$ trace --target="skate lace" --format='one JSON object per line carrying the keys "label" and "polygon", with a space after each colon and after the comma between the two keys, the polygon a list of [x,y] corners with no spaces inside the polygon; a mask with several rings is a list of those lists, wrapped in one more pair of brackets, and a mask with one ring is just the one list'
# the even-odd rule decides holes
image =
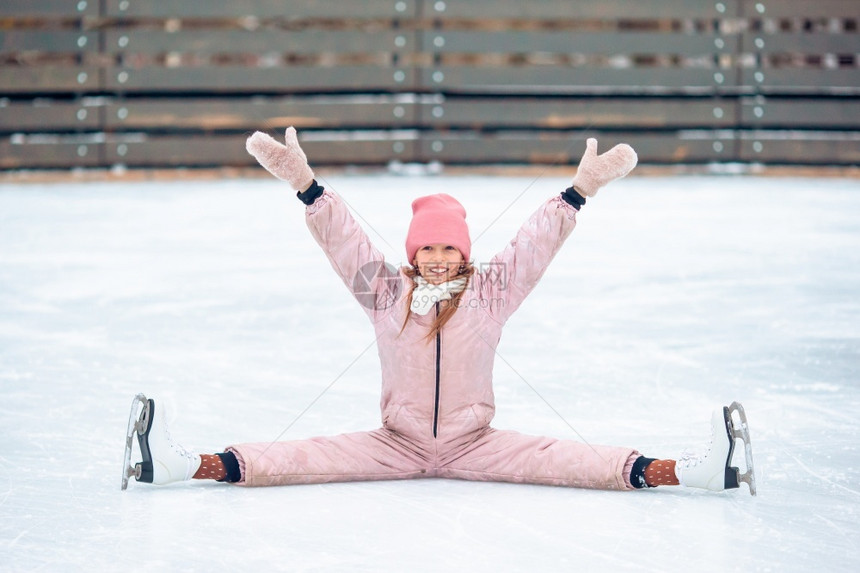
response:
{"label": "skate lace", "polygon": [[181,456],[189,460],[193,459],[193,453],[187,450],[182,446],[174,441],[171,436],[169,429],[165,426],[164,432],[168,446]]}
{"label": "skate lace", "polygon": [[705,447],[697,449],[685,449],[682,453],[678,460],[676,460],[676,465],[682,469],[687,470],[693,468],[708,458],[712,448],[713,442],[711,438]]}

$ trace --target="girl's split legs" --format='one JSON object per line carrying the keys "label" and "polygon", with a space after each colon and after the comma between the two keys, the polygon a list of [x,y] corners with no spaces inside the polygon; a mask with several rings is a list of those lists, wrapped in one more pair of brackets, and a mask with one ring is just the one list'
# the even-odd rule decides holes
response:
{"label": "girl's split legs", "polygon": [[[647,458],[630,448],[599,446],[488,428],[446,452],[436,444],[428,448],[386,429],[293,441],[251,443],[232,446],[224,453],[199,455],[188,451],[171,439],[162,406],[149,399],[136,425],[142,458],[135,468],[137,481],[158,485],[193,479],[211,479],[251,486],[264,486],[437,477],[483,481],[501,481],[574,487],[621,490],[676,485],[719,491],[740,487],[740,481],[746,481],[755,496],[755,484],[746,418],[739,404],[716,410],[711,419],[711,440],[703,453],[674,460],[658,460]],[[736,438],[745,441],[747,468],[743,474],[731,464]],[[740,414],[740,421],[733,420],[732,413]]]}

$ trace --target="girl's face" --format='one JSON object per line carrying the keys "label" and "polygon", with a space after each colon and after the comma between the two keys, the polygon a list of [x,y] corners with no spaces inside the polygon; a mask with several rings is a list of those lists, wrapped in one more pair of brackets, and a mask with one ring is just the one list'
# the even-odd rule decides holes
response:
{"label": "girl's face", "polygon": [[422,246],[416,253],[413,263],[418,269],[418,273],[430,284],[438,285],[455,278],[464,259],[460,251],[455,247],[442,243]]}

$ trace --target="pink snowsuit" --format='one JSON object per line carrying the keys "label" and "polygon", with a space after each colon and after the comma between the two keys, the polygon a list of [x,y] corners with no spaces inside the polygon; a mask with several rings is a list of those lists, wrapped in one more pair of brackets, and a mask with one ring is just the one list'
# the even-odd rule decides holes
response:
{"label": "pink snowsuit", "polygon": [[236,455],[242,474],[241,485],[256,486],[435,477],[608,489],[630,489],[629,472],[639,453],[629,448],[598,446],[490,428],[494,413],[492,368],[503,325],[541,278],[546,268],[574,227],[576,210],[557,196],[545,202],[526,222],[508,246],[472,276],[455,313],[437,337],[426,339],[435,313],[422,316],[413,313],[401,333],[408,308],[407,297],[412,280],[401,271],[397,276],[378,273],[371,285],[372,294],[354,291],[354,277],[384,260],[336,194],[326,191],[306,212],[308,226],[340,277],[365,309],[374,326],[382,369],[382,428],[371,431],[285,442],[240,444],[227,448]]}

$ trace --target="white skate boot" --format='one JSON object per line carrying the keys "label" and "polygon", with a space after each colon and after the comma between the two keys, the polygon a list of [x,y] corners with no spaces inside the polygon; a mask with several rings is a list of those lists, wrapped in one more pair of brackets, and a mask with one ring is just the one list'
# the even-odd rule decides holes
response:
{"label": "white skate boot", "polygon": [[[187,451],[172,440],[167,425],[163,407],[156,408],[154,400],[148,399],[142,394],[138,394],[133,401],[129,422],[126,445],[125,462],[122,489],[126,489],[129,476],[134,476],[137,481],[159,485],[180,481],[190,480],[199,468],[201,463],[201,456]],[[137,434],[142,460],[131,467],[130,461],[133,434]]]}
{"label": "white skate boot", "polygon": [[[711,442],[702,454],[683,456],[676,463],[676,476],[683,486],[707,489],[713,491],[722,491],[741,487],[739,482],[747,482],[751,495],[756,495],[755,481],[750,440],[745,413],[742,406],[737,402],[733,402],[731,406],[718,409],[713,412],[711,423]],[[738,468],[731,466],[736,438],[744,441],[747,471],[741,474]],[[738,412],[738,422],[734,420],[733,415]]]}

